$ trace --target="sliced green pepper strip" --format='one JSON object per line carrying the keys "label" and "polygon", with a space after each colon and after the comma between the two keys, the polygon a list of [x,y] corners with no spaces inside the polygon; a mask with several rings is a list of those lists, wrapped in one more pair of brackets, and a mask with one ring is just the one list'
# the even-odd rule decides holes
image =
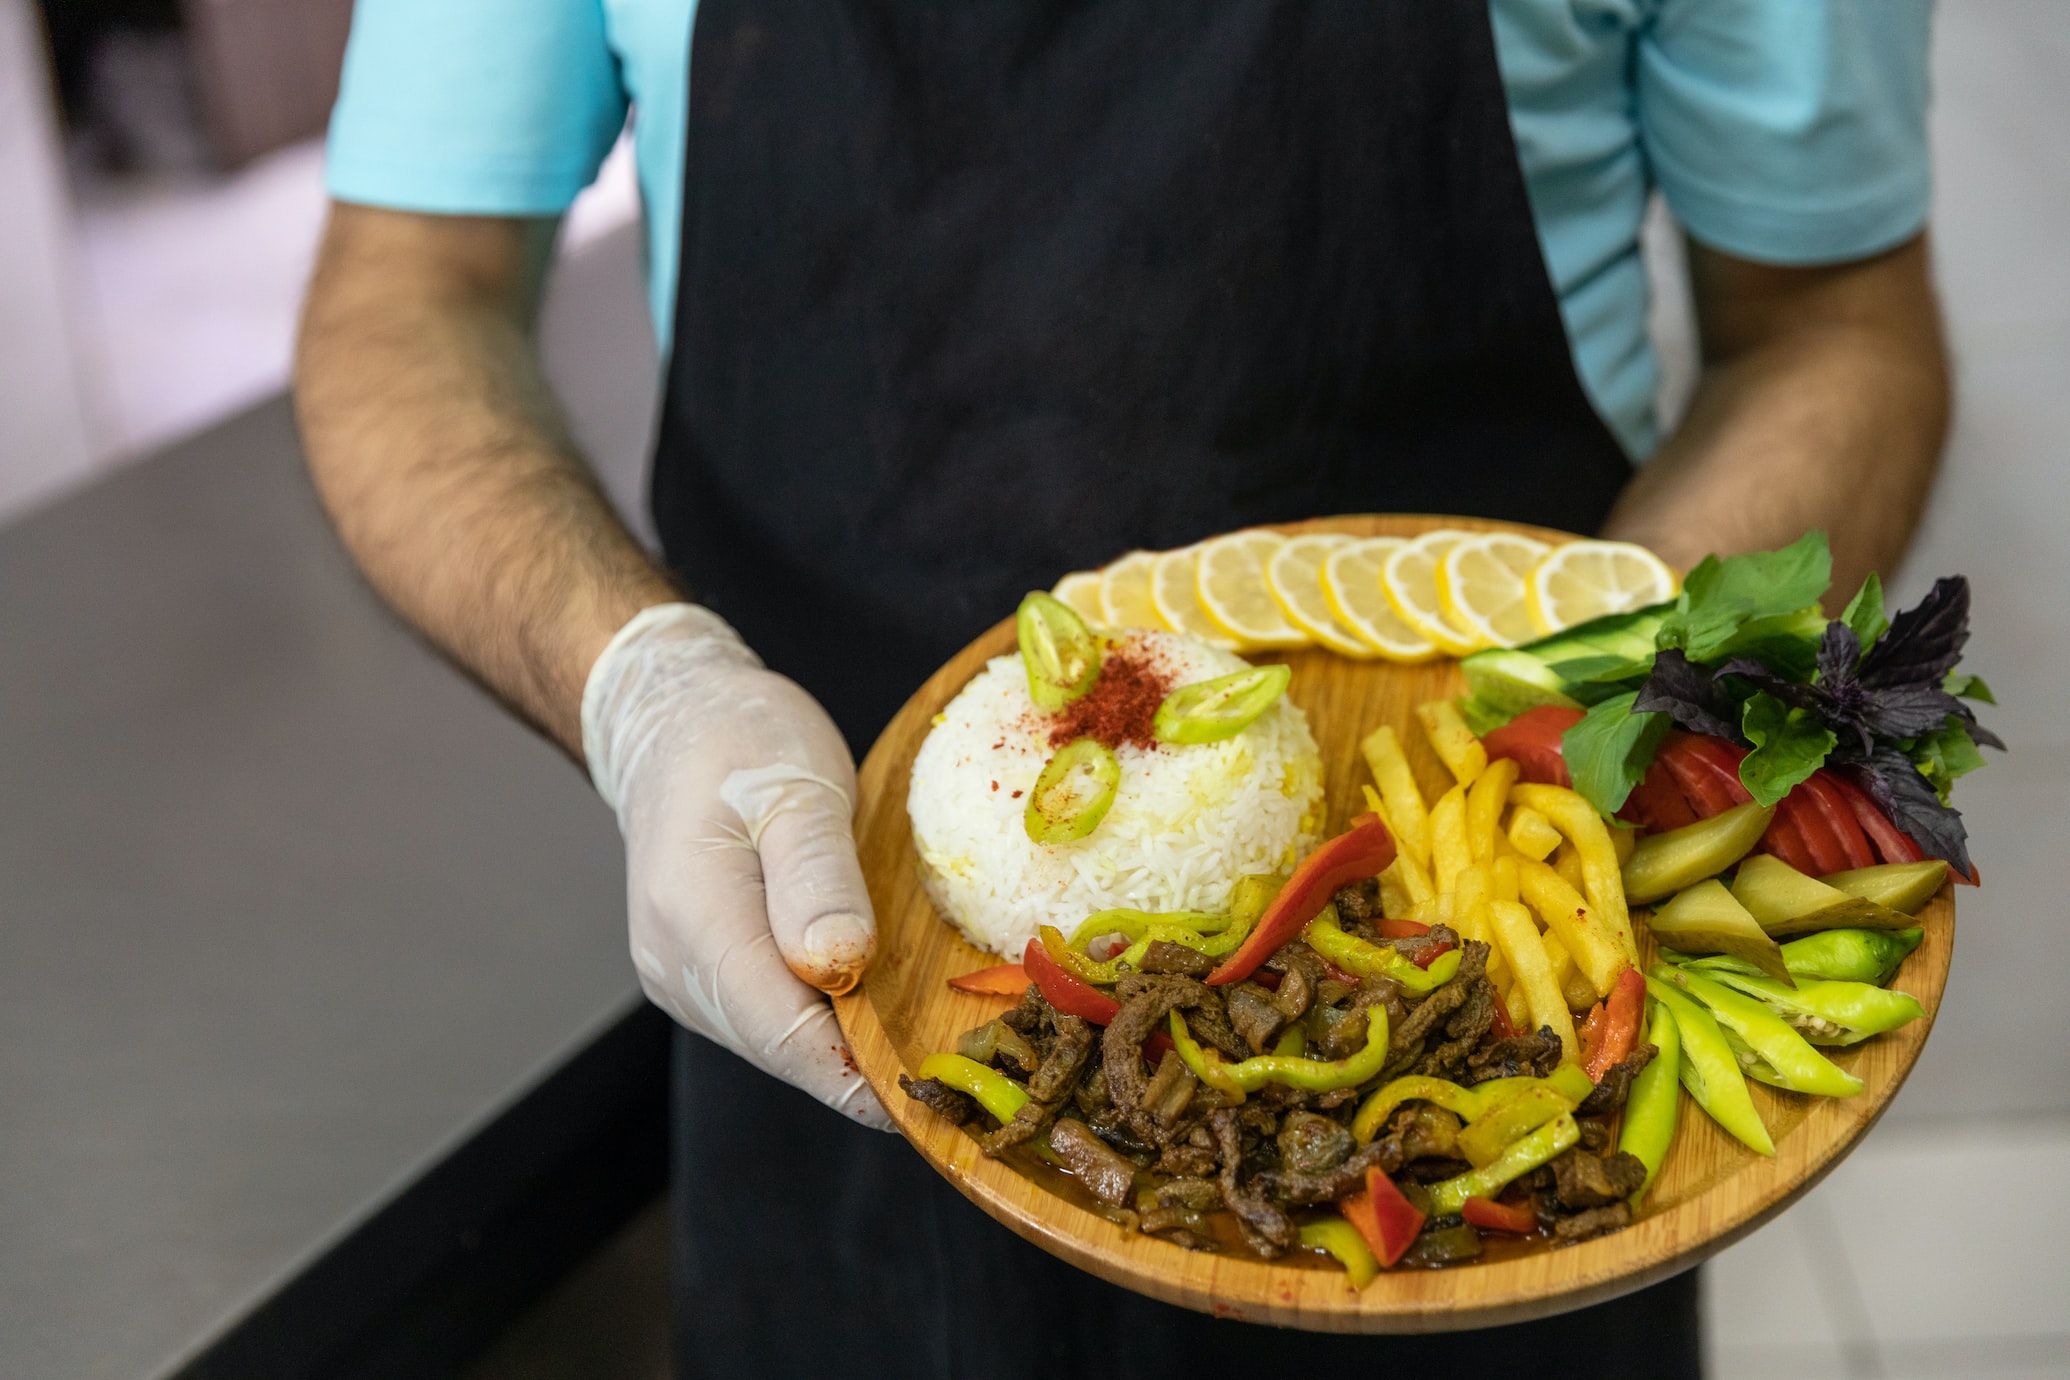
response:
{"label": "sliced green pepper strip", "polygon": [[1659,1174],[1676,1128],[1679,1106],[1678,1079],[1682,1045],[1674,1018],[1661,1002],[1649,999],[1645,1037],[1659,1051],[1630,1083],[1620,1131],[1619,1150],[1634,1155],[1646,1168],[1646,1179],[1632,1197],[1635,1205]]}
{"label": "sliced green pepper strip", "polygon": [[1572,1115],[1564,1113],[1510,1144],[1498,1157],[1483,1167],[1430,1186],[1433,1216],[1457,1215],[1469,1196],[1495,1198],[1508,1183],[1542,1165],[1579,1142],[1580,1132]]}
{"label": "sliced green pepper strip", "polygon": [[1456,974],[1463,955],[1457,947],[1433,960],[1428,969],[1421,968],[1390,946],[1375,945],[1342,931],[1333,905],[1325,907],[1306,927],[1302,936],[1319,955],[1342,970],[1361,976],[1385,976],[1409,991],[1426,994],[1447,982]]}
{"label": "sliced green pepper strip", "polygon": [[1297,1057],[1304,1054],[1306,1046],[1306,1035],[1304,1030],[1298,1023],[1291,1026],[1281,1034],[1275,1045],[1273,1052],[1276,1057]]}
{"label": "sliced green pepper strip", "polygon": [[[1067,944],[1077,960],[1062,960],[1074,973],[1088,981],[1103,985],[1114,985],[1126,971],[1138,971],[1151,943],[1162,940],[1181,944],[1215,958],[1226,956],[1242,942],[1242,934],[1231,932],[1231,916],[1193,912],[1159,914],[1135,910],[1117,909],[1097,912],[1074,929]],[[1083,949],[1092,939],[1117,933],[1125,934],[1133,943],[1109,960],[1094,960]]]}
{"label": "sliced green pepper strip", "polygon": [[1563,1064],[1548,1078],[1512,1077],[1486,1081],[1470,1089],[1446,1080],[1423,1076],[1405,1076],[1394,1079],[1367,1097],[1356,1113],[1350,1128],[1361,1146],[1373,1140],[1398,1107],[1412,1100],[1428,1101],[1460,1116],[1465,1121],[1472,1121],[1500,1101],[1533,1087],[1546,1087],[1578,1105],[1594,1087],[1578,1064]]}
{"label": "sliced green pepper strip", "polygon": [[1359,1232],[1347,1220],[1334,1216],[1299,1226],[1298,1239],[1302,1247],[1325,1251],[1342,1264],[1354,1288],[1362,1289],[1376,1277],[1380,1269],[1378,1261]]}
{"label": "sliced green pepper strip", "polygon": [[[986,1112],[1002,1124],[1009,1122],[1031,1099],[1023,1087],[988,1067],[962,1055],[939,1053],[923,1058],[919,1068],[920,1079],[934,1079],[975,1099]],[[1028,1143],[1028,1148],[1041,1159],[1054,1163],[1060,1162],[1057,1153],[1050,1147],[1046,1132]]]}
{"label": "sliced green pepper strip", "polygon": [[1354,1086],[1376,1077],[1386,1062],[1390,1026],[1385,1008],[1377,1004],[1368,1008],[1368,1033],[1365,1047],[1343,1060],[1329,1061],[1279,1054],[1260,1055],[1232,1064],[1225,1062],[1218,1051],[1203,1048],[1194,1040],[1177,1010],[1170,1014],[1170,1033],[1183,1061],[1205,1084],[1239,1098],[1272,1082],[1318,1093]]}
{"label": "sliced green pepper strip", "polygon": [[1837,1067],[1762,1002],[1706,976],[1656,963],[1650,975],[1681,987],[1710,1010],[1736,1050],[1741,1067],[1751,1078],[1793,1091],[1829,1096],[1852,1096],[1863,1090],[1863,1082]]}
{"label": "sliced green pepper strip", "polygon": [[1507,1146],[1519,1138],[1561,1115],[1573,1113],[1579,1103],[1550,1088],[1541,1085],[1523,1089],[1508,1097],[1492,1101],[1458,1133],[1458,1145],[1465,1159],[1477,1167],[1492,1163]]}
{"label": "sliced green pepper strip", "polygon": [[[1896,931],[1838,929],[1819,932],[1781,944],[1780,950],[1787,971],[1794,977],[1822,980],[1866,982],[1881,986],[1889,982],[1903,961],[1923,940],[1923,928],[1917,927]],[[1697,958],[1675,955],[1664,949],[1660,957],[1690,969],[1758,975],[1760,970],[1746,961],[1726,954]]]}
{"label": "sliced green pepper strip", "polygon": [[1926,1014],[1915,997],[1868,983],[1829,980],[1805,982],[1792,989],[1766,978],[1716,970],[1711,977],[1759,1001],[1813,1045],[1848,1046],[1902,1026]]}
{"label": "sliced green pepper strip", "polygon": [[984,1110],[1002,1124],[1010,1121],[1031,1098],[1023,1087],[990,1068],[962,1055],[939,1053],[924,1057],[919,1068],[919,1078],[936,1080],[975,1099]]}
{"label": "sliced green pepper strip", "polygon": [[1680,1082],[1709,1116],[1728,1132],[1759,1154],[1774,1155],[1773,1141],[1754,1106],[1734,1051],[1712,1014],[1671,983],[1647,977],[1648,994],[1668,1008],[1680,1038],[1681,1056],[1677,1071]]}

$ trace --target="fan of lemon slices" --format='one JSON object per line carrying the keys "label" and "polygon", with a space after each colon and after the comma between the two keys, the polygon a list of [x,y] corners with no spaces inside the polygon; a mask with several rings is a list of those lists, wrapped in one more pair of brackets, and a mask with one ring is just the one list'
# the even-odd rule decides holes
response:
{"label": "fan of lemon slices", "polygon": [[1629,543],[1583,540],[1552,546],[1517,533],[1439,529],[1411,538],[1312,533],[1288,536],[1262,529],[1247,529],[1167,552],[1131,551],[1098,571],[1072,572],[1051,592],[1092,624],[1180,631],[1238,651],[1276,651],[1316,645],[1345,656],[1411,663],[1519,644],[1600,617],[1673,598],[1678,586],[1673,572],[1651,552]]}

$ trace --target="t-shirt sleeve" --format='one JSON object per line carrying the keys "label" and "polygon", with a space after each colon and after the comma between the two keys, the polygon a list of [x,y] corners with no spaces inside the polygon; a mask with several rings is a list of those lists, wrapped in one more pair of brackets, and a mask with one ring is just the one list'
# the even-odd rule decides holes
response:
{"label": "t-shirt sleeve", "polygon": [[358,0],[327,144],[327,189],[337,200],[425,212],[488,215],[553,215],[562,212],[592,179],[625,121],[627,101],[598,0]]}
{"label": "t-shirt sleeve", "polygon": [[1930,165],[1926,124],[1931,0],[1660,0],[1635,50],[1639,131],[1656,180],[1677,219],[1695,239],[1733,255],[1775,264],[1816,264],[1862,257],[1902,243],[1926,224],[1930,197]]}

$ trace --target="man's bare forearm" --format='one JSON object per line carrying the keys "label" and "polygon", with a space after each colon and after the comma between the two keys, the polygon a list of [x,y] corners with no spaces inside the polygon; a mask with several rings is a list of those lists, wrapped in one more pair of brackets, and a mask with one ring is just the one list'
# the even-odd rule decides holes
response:
{"label": "man's bare forearm", "polygon": [[529,330],[550,223],[429,217],[338,205],[326,232],[302,325],[294,394],[311,473],[341,537],[370,581],[404,617],[514,709],[580,760],[579,705],[587,671],[614,631],[639,609],[676,596],[620,521],[577,454],[542,378]]}
{"label": "man's bare forearm", "polygon": [[1645,544],[1684,569],[1711,550],[1723,554],[1781,546],[1815,527],[1829,532],[1834,556],[1834,598],[1846,599],[1869,571],[1891,572],[1918,521],[1941,454],[1951,404],[1946,361],[1921,239],[1874,259],[1829,270],[1767,270],[1697,249],[1692,264],[1704,334],[1706,370],[1683,425],[1639,471],[1612,514],[1606,533]]}

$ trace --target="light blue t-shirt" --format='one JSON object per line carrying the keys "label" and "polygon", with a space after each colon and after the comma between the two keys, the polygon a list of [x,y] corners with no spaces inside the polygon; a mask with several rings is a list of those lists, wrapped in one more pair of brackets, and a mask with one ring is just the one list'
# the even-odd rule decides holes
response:
{"label": "light blue t-shirt", "polygon": [[[1657,444],[1653,399],[1658,370],[1645,325],[1648,300],[1638,236],[1648,191],[1657,185],[1678,222],[1698,241],[1749,260],[1797,266],[1859,258],[1905,242],[1924,226],[1929,203],[1927,54],[1932,0],[1489,0],[1499,62],[1535,223],[1583,387],[1630,455],[1643,459]],[[328,189],[338,200],[444,214],[558,215],[593,177],[630,113],[647,232],[650,301],[664,349],[671,329],[679,236],[692,0],[358,0],[329,146]]]}

